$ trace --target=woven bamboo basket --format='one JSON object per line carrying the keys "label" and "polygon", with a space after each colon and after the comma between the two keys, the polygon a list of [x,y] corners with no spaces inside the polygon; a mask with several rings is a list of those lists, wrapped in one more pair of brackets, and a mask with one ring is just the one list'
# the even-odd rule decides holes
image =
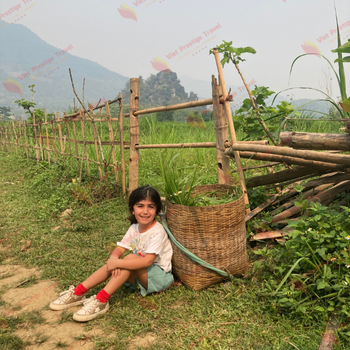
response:
{"label": "woven bamboo basket", "polygon": [[[243,195],[238,199],[230,203],[218,205],[198,207],[173,204],[166,200],[167,210],[167,221],[169,229],[177,240],[186,248],[191,252],[206,262],[214,266],[235,276],[241,275],[248,269],[248,261],[246,247],[245,206]],[[199,290],[204,289],[227,278],[194,262],[171,242],[174,253],[172,261],[173,273],[186,285],[195,290]],[[204,185],[195,187],[194,194],[210,192],[215,192],[224,195],[231,186],[225,185]]]}

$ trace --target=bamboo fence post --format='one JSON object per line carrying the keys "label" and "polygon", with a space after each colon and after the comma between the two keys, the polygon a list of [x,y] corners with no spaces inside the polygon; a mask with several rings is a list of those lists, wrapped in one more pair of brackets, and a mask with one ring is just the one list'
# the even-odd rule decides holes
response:
{"label": "bamboo fence post", "polygon": [[225,112],[223,107],[220,103],[220,97],[222,94],[221,87],[217,84],[217,80],[213,74],[212,77],[212,88],[213,108],[214,124],[216,136],[216,154],[217,158],[218,178],[218,183],[231,185],[230,164],[230,160],[224,153],[225,149],[224,144],[228,139],[228,128],[225,116]]}
{"label": "bamboo fence post", "polygon": [[[109,132],[109,136],[111,143],[111,149],[112,157],[114,168],[116,183],[119,183],[119,178],[118,167],[115,152],[115,147],[113,131],[109,105],[107,100],[105,103],[105,106],[107,117]],[[116,131],[116,137],[117,135],[117,129]]]}
{"label": "bamboo fence post", "polygon": [[92,128],[93,132],[94,144],[95,147],[96,159],[98,163],[97,165],[98,165],[99,178],[101,182],[103,179],[102,171],[101,169],[100,158],[98,150],[97,135],[96,125],[95,124],[93,120],[91,120]]}
{"label": "bamboo fence post", "polygon": [[134,147],[139,144],[139,117],[134,115],[135,111],[139,110],[140,88],[140,82],[139,78],[131,78],[130,81],[130,144],[129,167],[129,193],[138,187],[138,178],[139,156],[139,150]]}
{"label": "bamboo fence post", "polygon": [[[221,87],[223,95],[225,112],[226,112],[226,116],[229,124],[230,132],[232,143],[237,143],[235,131],[232,118],[232,113],[229,105],[229,101],[226,100],[227,96],[228,96],[224,78],[218,51],[217,49],[213,49],[212,51],[214,54],[217,67],[219,76],[219,83]],[[247,206],[246,213],[250,213],[249,205],[249,201],[243,171],[240,157],[239,152],[235,152],[234,157],[236,162],[238,174],[246,206]]]}
{"label": "bamboo fence post", "polygon": [[65,149],[63,144],[62,129],[61,131],[60,119],[59,112],[56,112],[57,119],[56,121],[59,132],[59,136],[61,151],[63,159],[63,162],[65,159],[65,155],[64,157],[65,151]]}
{"label": "bamboo fence post", "polygon": [[12,120],[12,123],[14,134],[15,148],[16,156],[18,152],[18,143],[17,134],[15,128],[15,122],[16,121]]}
{"label": "bamboo fence post", "polygon": [[24,121],[23,124],[23,128],[24,136],[25,146],[27,158],[28,161],[29,158],[29,142],[27,136],[27,130],[28,126],[27,125],[27,121]]}
{"label": "bamboo fence post", "polygon": [[40,159],[39,151],[37,141],[36,125],[35,120],[35,113],[33,112],[32,111],[33,128],[34,144],[35,152],[37,163],[39,163]]}
{"label": "bamboo fence post", "polygon": [[83,143],[83,149],[86,156],[86,160],[88,175],[90,175],[90,171],[89,162],[88,153],[86,145],[85,132],[85,126],[81,111],[81,109],[80,108],[81,127],[82,131]]}
{"label": "bamboo fence post", "polygon": [[122,186],[123,194],[127,193],[126,192],[126,186],[125,167],[124,148],[124,139],[123,120],[123,103],[122,94],[119,94],[118,98],[119,108],[119,123],[120,143],[120,150],[121,162],[122,182]]}
{"label": "bamboo fence post", "polygon": [[77,159],[77,163],[79,163],[79,158],[78,160],[79,154],[78,145],[77,141],[76,128],[75,121],[72,121],[73,125],[73,133],[74,137],[75,151]]}
{"label": "bamboo fence post", "polygon": [[57,142],[56,132],[57,130],[57,123],[55,123],[55,128],[54,126],[54,122],[51,116],[50,120],[51,118],[51,127],[52,133],[54,140],[54,146],[53,144],[55,155],[55,160],[56,164],[58,163],[58,159]]}
{"label": "bamboo fence post", "polygon": [[24,153],[23,141],[22,128],[22,120],[19,120],[18,125],[19,142],[20,150],[21,148],[21,154],[22,152]]}
{"label": "bamboo fence post", "polygon": [[46,138],[47,150],[48,160],[49,166],[51,165],[50,156],[50,143],[48,133],[47,117],[47,113],[45,109],[44,116],[45,124],[46,134]]}
{"label": "bamboo fence post", "polygon": [[72,153],[71,142],[69,128],[69,123],[65,118],[64,120],[64,124],[65,122],[67,134],[66,141],[68,143],[69,155],[71,162],[71,166],[73,166],[73,157]]}

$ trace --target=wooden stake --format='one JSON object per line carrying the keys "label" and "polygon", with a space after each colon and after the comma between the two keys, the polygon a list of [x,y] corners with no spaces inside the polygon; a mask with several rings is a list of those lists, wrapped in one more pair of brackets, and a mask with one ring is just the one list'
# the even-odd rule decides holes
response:
{"label": "wooden stake", "polygon": [[[50,148],[49,144],[50,146],[48,131],[48,127],[47,125],[45,126],[46,130],[46,140],[47,148],[50,149]],[[49,167],[51,163],[50,162],[50,151],[49,149],[47,153],[48,155],[48,159]],[[47,123],[47,114],[46,109],[44,113],[45,123]]]}
{"label": "wooden stake", "polygon": [[119,98],[118,96],[119,102],[119,123],[120,143],[120,152],[121,160],[122,180],[122,187],[123,193],[125,196],[126,192],[126,185],[125,166],[124,147],[124,139],[123,120],[123,101],[122,94],[119,94]]}
{"label": "wooden stake", "polygon": [[140,82],[139,78],[131,78],[130,81],[130,144],[129,167],[129,193],[138,187],[138,178],[139,156],[139,150],[134,147],[139,145],[139,117],[134,114],[135,112],[139,110],[140,90]]}
{"label": "wooden stake", "polygon": [[77,140],[76,129],[75,121],[71,122],[73,123],[73,133],[74,137],[75,151],[76,157],[79,157],[79,153]]}
{"label": "wooden stake", "polygon": [[[227,91],[224,78],[220,61],[219,54],[217,49],[213,49],[212,51],[214,54],[217,67],[219,76],[219,82],[222,90],[224,102],[224,106],[230,130],[230,134],[233,145],[237,142],[236,137],[235,131],[232,118],[232,113],[230,108],[229,103],[226,99],[227,99]],[[239,178],[241,187],[246,205],[249,206],[249,202],[243,171],[240,157],[239,152],[235,151],[234,156],[236,163]],[[249,213],[250,211],[249,207],[246,209],[246,213]]]}
{"label": "wooden stake", "polygon": [[39,151],[38,146],[37,140],[38,142],[36,130],[35,117],[35,113],[33,112],[32,111],[33,128],[34,143],[35,147],[35,152],[37,163],[39,163],[40,159]]}
{"label": "wooden stake", "polygon": [[220,85],[217,84],[217,81],[214,75],[212,75],[212,92],[213,108],[214,124],[216,136],[216,153],[217,159],[218,181],[219,184],[231,184],[230,163],[229,159],[224,153],[225,150],[224,143],[228,141],[228,128],[226,120],[224,108],[220,103],[220,97],[222,97],[222,91]]}
{"label": "wooden stake", "polygon": [[61,151],[63,155],[65,153],[65,149],[64,149],[62,133],[61,126],[59,122],[60,122],[60,119],[59,112],[56,112],[56,115],[58,123],[57,124],[59,132],[59,136]]}
{"label": "wooden stake", "polygon": [[[90,175],[90,171],[89,162],[88,153],[85,141],[85,127],[83,118],[81,118],[81,125],[83,141],[83,149],[86,156],[86,160],[88,175]],[[81,109],[80,112],[81,114]]]}
{"label": "wooden stake", "polygon": [[93,133],[94,141],[96,157],[98,164],[98,166],[99,178],[101,182],[103,179],[103,177],[100,164],[100,158],[98,148],[97,133],[96,126],[92,120],[91,122]]}
{"label": "wooden stake", "polygon": [[[115,176],[116,183],[119,183],[119,179],[118,168],[115,151],[114,142],[114,138],[112,125],[110,111],[108,102],[106,100],[105,105],[107,116],[108,125],[109,131],[109,137],[112,144],[111,145],[111,151],[114,168]],[[109,164],[109,160],[107,163]]]}

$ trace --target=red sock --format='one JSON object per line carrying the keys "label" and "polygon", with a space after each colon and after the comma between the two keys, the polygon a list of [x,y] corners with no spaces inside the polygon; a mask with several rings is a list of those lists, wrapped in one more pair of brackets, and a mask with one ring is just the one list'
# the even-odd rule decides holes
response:
{"label": "red sock", "polygon": [[110,295],[103,289],[96,295],[96,299],[102,303],[106,303],[109,299],[112,296]]}
{"label": "red sock", "polygon": [[74,290],[74,294],[78,296],[80,296],[84,294],[88,291],[83,285],[84,284],[79,284]]}

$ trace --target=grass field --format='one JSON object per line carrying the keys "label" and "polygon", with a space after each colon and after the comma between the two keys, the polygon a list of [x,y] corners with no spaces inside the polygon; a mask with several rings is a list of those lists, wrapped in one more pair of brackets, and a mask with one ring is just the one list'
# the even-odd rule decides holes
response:
{"label": "grass field", "polygon": [[[105,246],[122,238],[129,226],[127,205],[117,187],[91,182],[84,175],[82,187],[72,183],[72,179],[77,177],[78,164],[68,162],[50,166],[45,162],[39,165],[11,153],[0,152],[0,241],[5,249],[0,250],[2,264],[17,263],[30,267],[38,267],[43,273],[41,278],[58,281],[59,290],[67,289],[71,284],[78,284],[104,263],[108,256]],[[294,349],[313,350],[318,348],[327,320],[292,319],[289,315],[278,312],[269,299],[257,296],[262,282],[250,271],[244,278],[220,284],[199,292],[191,291],[178,282],[168,291],[142,298],[138,291],[133,293],[123,287],[111,299],[111,310],[105,317],[89,322],[87,329],[101,327],[109,337],[96,339],[95,349],[128,349],[131,341],[151,335],[156,337],[149,349],[245,349],[264,350],[277,349],[290,350]],[[158,165],[160,155],[171,157],[180,152],[178,164],[190,171],[196,166],[202,184],[217,182],[215,149],[160,150],[140,150],[140,185],[147,183],[159,189],[162,182]],[[187,124],[165,123],[156,124],[152,118],[142,118],[140,125],[140,144],[215,141],[214,126],[208,122],[205,130],[194,128]],[[32,327],[36,320],[30,319],[23,323],[20,318],[5,315],[11,329],[0,329],[0,349],[3,340],[13,334],[18,327]],[[315,122],[308,126],[314,132],[336,130],[335,123]],[[31,249],[21,252],[21,248],[27,240],[32,240]],[[67,218],[60,218],[60,214],[69,207],[73,213]],[[101,198],[101,193],[115,192],[113,198]],[[3,349],[22,349],[21,345],[9,345]],[[347,345],[340,342],[335,349],[348,349]],[[94,288],[88,295],[96,294],[100,288]],[[70,317],[65,317],[61,322],[70,322]],[[248,246],[251,259],[256,259]],[[243,166],[253,164],[243,160]],[[6,305],[6,300],[1,300],[2,304]],[[238,139],[244,138],[240,133]]]}

